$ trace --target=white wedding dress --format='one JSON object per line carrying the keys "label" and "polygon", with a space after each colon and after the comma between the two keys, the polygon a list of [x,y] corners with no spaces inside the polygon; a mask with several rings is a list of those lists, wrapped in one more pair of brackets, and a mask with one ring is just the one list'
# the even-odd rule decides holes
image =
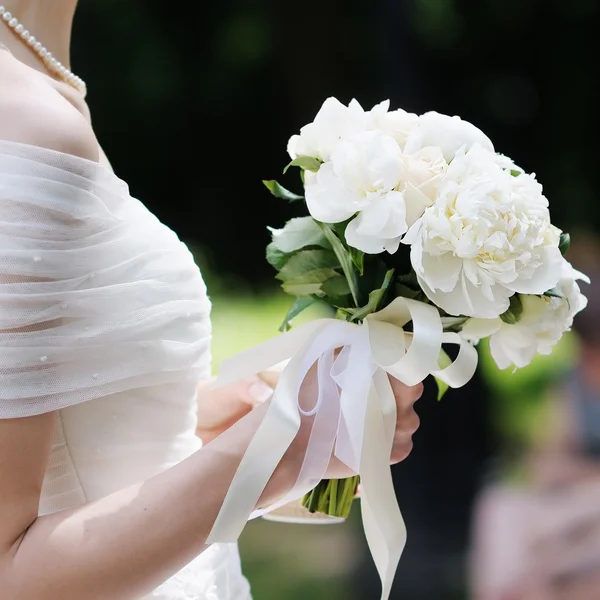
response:
{"label": "white wedding dress", "polygon": [[[183,460],[202,446],[196,435],[196,383],[210,375],[210,306],[203,281],[188,248],[138,201],[130,196],[127,185],[105,167],[83,159],[26,145],[0,141],[0,418],[14,418],[56,410],[56,430],[40,502],[40,515],[76,507],[151,477]],[[236,544],[215,544],[145,598],[159,600],[250,600],[249,586],[242,573]]]}

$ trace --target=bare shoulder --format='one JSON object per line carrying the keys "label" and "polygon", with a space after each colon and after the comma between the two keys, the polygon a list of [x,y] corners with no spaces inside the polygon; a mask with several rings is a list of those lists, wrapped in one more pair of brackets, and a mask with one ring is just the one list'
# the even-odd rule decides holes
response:
{"label": "bare shoulder", "polygon": [[88,119],[41,75],[16,60],[7,51],[0,51],[0,134],[0,140],[23,143],[58,151],[98,162],[99,156],[98,144]]}

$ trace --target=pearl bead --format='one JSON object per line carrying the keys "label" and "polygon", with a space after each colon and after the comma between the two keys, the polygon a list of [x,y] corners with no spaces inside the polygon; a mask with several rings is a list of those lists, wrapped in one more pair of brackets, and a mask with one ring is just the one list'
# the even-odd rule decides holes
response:
{"label": "pearl bead", "polygon": [[84,81],[73,73],[66,67],[53,57],[52,53],[25,28],[4,6],[0,5],[0,21],[4,21],[9,28],[37,53],[41,61],[52,74],[60,77],[63,81],[76,89],[85,97],[87,89]]}

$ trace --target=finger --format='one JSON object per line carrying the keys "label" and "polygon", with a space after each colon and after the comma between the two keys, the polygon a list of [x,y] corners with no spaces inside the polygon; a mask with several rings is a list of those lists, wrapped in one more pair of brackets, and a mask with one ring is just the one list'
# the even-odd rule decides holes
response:
{"label": "finger", "polygon": [[273,396],[274,390],[272,386],[259,376],[257,376],[248,382],[246,389],[246,396],[249,404],[254,407],[259,405],[269,400]]}
{"label": "finger", "polygon": [[424,387],[422,382],[412,386],[408,386],[399,380],[391,376],[389,376],[390,383],[398,404],[407,405],[412,405],[422,396]]}
{"label": "finger", "polygon": [[240,404],[247,405],[252,408],[268,400],[273,394],[273,388],[258,376],[253,376],[224,387],[205,390],[203,390],[206,400],[223,408],[230,406],[234,408],[239,406]]}
{"label": "finger", "polygon": [[390,459],[390,464],[396,464],[404,460],[409,456],[412,451],[413,447],[413,442],[411,436],[407,434],[402,434],[397,437],[394,443]]}
{"label": "finger", "polygon": [[399,435],[407,435],[412,436],[418,429],[420,425],[420,418],[412,407],[401,414],[397,415],[396,433]]}

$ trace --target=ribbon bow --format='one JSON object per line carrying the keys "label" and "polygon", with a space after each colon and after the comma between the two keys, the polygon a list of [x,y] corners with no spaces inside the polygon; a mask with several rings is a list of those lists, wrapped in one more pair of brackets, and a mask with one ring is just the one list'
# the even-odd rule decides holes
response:
{"label": "ribbon bow", "polygon": [[[361,325],[334,319],[318,319],[232,357],[222,364],[216,385],[225,385],[267,369],[284,360],[290,359],[282,373],[265,417],[254,435],[233,479],[207,541],[211,543],[236,541],[249,518],[254,518],[305,495],[324,477],[332,453],[361,477],[361,512],[366,539],[382,583],[381,600],[388,600],[395,572],[406,542],[406,529],[395,495],[389,464],[396,424],[396,404],[388,374],[408,385],[416,385],[431,374],[455,388],[466,384],[474,375],[477,364],[477,351],[457,334],[444,332],[438,310],[433,306],[410,299],[398,298],[381,311],[368,315]],[[293,489],[275,504],[264,510],[255,510],[260,497],[274,471],[299,430],[302,415],[314,417],[311,434],[299,476]],[[318,366],[318,397],[313,408],[307,411],[298,405],[299,388],[309,370],[316,362]],[[438,361],[443,342],[460,346],[457,359],[448,367],[440,371]],[[403,330],[412,321],[412,332]]]}

